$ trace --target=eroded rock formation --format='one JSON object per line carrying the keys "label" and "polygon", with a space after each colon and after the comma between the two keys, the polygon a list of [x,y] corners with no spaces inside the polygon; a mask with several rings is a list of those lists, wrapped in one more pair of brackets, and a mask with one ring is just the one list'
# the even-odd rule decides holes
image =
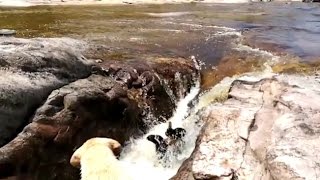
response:
{"label": "eroded rock formation", "polygon": [[[14,132],[7,130],[12,135],[18,135],[0,149],[0,177],[12,176],[35,179],[79,179],[79,170],[69,165],[69,160],[73,151],[77,148],[86,140],[92,137],[103,136],[113,138],[123,143],[131,137],[138,136],[144,133],[147,129],[160,121],[164,121],[171,116],[175,106],[175,100],[184,96],[193,84],[193,80],[198,75],[192,61],[182,59],[174,59],[154,58],[149,61],[104,61],[98,65],[88,61],[85,57],[80,56],[83,46],[79,47],[80,51],[71,51],[65,52],[59,49],[68,49],[68,45],[57,46],[52,49],[48,48],[52,46],[52,39],[40,39],[26,40],[10,39],[10,54],[3,56],[6,52],[1,52],[4,72],[10,72],[14,77],[23,72],[21,76],[27,80],[20,82],[18,78],[13,80],[22,85],[13,88],[11,80],[7,84],[11,89],[28,96],[20,96],[13,94],[9,100],[16,97],[15,101],[24,105],[34,102],[29,111],[25,112],[16,122],[23,126],[29,118],[30,123],[25,126],[22,131],[18,134],[19,128],[15,127]],[[27,90],[20,88],[27,84],[31,84],[40,78],[41,83],[28,86]],[[12,113],[7,116],[12,118],[15,111],[14,106],[9,103]],[[27,49],[16,50],[23,41]],[[6,58],[23,59],[7,62]],[[8,121],[2,121],[3,125],[7,125]],[[27,57],[19,58],[20,53]],[[0,94],[5,96],[9,90]],[[86,73],[81,76],[84,68]],[[3,108],[4,115],[7,110]]]}
{"label": "eroded rock formation", "polygon": [[176,175],[171,179],[178,180],[191,180],[218,179],[273,180],[306,179],[311,180],[320,178],[320,157],[317,152],[320,150],[319,127],[320,110],[319,101],[320,103],[319,83],[315,77],[299,77],[274,75],[276,76],[253,81],[245,80],[238,80],[234,81],[230,89],[228,100],[221,104],[217,103],[206,108],[202,118],[205,123],[196,142],[196,146],[190,158],[185,161]]}
{"label": "eroded rock formation", "polygon": [[67,38],[43,39],[34,39],[0,38],[0,147],[14,136],[28,120],[35,110],[47,97],[53,90],[78,79],[88,77],[91,72],[91,64],[79,53],[85,43]]}

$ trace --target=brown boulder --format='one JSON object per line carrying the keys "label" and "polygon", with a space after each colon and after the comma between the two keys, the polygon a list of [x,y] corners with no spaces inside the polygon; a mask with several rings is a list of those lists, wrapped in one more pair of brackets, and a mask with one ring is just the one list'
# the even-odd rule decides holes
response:
{"label": "brown boulder", "polygon": [[0,37],[0,125],[0,147],[12,139],[23,127],[27,122],[29,118],[34,112],[46,99],[52,91],[78,79],[88,77],[91,73],[91,64],[87,59],[82,56],[81,51],[84,47],[84,43],[80,41],[68,38],[42,38],[28,39]]}

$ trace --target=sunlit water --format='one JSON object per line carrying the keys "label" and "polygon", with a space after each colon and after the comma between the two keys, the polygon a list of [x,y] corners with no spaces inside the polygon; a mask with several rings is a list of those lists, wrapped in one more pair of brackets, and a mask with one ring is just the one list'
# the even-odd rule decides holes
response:
{"label": "sunlit water", "polygon": [[32,5],[24,0],[0,0],[0,5],[3,6],[18,7],[26,7]]}
{"label": "sunlit water", "polygon": [[[117,6],[113,7],[103,6],[54,7],[10,8],[2,8],[0,12],[0,26],[4,28],[15,29],[18,37],[57,37],[66,36],[104,45],[108,52],[102,51],[103,56],[89,58],[100,58],[104,60],[113,60],[142,59],[146,57],[187,57],[193,55],[202,62],[202,72],[206,69],[215,70],[223,58],[230,56],[233,60],[230,66],[245,60],[249,57],[254,60],[263,62],[263,71],[271,72],[271,65],[280,61],[282,55],[274,55],[279,51],[292,54],[303,58],[320,56],[319,45],[320,9],[319,5],[296,3],[289,4],[279,3],[272,3],[264,4],[254,3],[252,4],[200,4]],[[199,112],[211,103],[227,94],[228,88],[235,77],[227,77],[217,85],[202,92],[199,79],[188,95],[177,101],[177,107],[174,114],[168,121],[172,121],[173,127],[182,127],[187,130],[186,141],[182,154],[176,155],[169,154],[167,163],[161,163],[156,155],[154,144],[145,139],[150,134],[156,134],[164,136],[168,123],[162,123],[155,126],[145,135],[138,139],[131,139],[122,154],[120,160],[128,166],[127,170],[131,172],[137,180],[167,180],[175,174],[183,161],[190,156],[194,148],[196,138],[201,128],[200,115],[206,112]],[[252,64],[240,63],[239,69]],[[221,76],[231,76],[226,69]],[[196,102],[192,108],[188,105],[192,100]],[[212,80],[217,77],[209,76]]]}
{"label": "sunlit water", "polygon": [[[271,51],[290,53],[303,58],[320,56],[317,46],[319,46],[320,8],[318,4],[296,3],[287,3],[273,3],[216,4],[201,4],[195,3],[191,4],[159,5],[102,6],[61,6],[14,8],[0,8],[0,28],[16,29],[18,37],[57,37],[65,36],[84,39],[90,41],[102,43],[110,49],[104,58],[109,59],[129,59],[136,58],[142,55],[155,54],[165,56],[173,56],[177,55],[188,56],[193,55],[211,65],[215,65],[225,56],[238,53],[229,48],[234,41],[234,35],[213,38],[222,27],[231,27],[244,35],[246,43],[253,47]],[[2,2],[13,2],[12,0],[4,1]],[[18,3],[23,1],[14,0]]]}

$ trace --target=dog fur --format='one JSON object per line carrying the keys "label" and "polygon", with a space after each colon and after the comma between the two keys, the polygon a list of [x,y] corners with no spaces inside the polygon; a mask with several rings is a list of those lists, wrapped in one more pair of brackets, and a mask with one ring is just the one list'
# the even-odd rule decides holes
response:
{"label": "dog fur", "polygon": [[180,146],[184,143],[183,138],[186,134],[186,130],[182,128],[177,128],[173,129],[172,127],[172,123],[170,122],[169,121],[169,125],[165,133],[165,135],[169,138],[165,139],[159,135],[151,135],[147,136],[147,140],[148,140],[154,143],[156,147],[156,151],[160,158],[160,159],[164,157],[168,149],[168,147],[175,146],[177,146],[177,150],[176,152],[179,153],[181,153],[180,149],[178,146]]}
{"label": "dog fur", "polygon": [[74,152],[70,160],[70,164],[75,167],[81,168],[81,180],[131,180],[132,178],[127,174],[125,169],[117,158],[121,151],[121,144],[117,141],[113,139],[109,138],[95,137],[97,138],[92,138],[88,140],[79,148]]}

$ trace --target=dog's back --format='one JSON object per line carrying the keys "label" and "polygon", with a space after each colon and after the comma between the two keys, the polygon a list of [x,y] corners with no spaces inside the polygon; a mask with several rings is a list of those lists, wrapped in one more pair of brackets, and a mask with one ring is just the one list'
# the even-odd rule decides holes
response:
{"label": "dog's back", "polygon": [[179,140],[177,139],[182,139],[186,134],[186,130],[183,128],[177,128],[173,129],[172,127],[172,123],[170,121],[167,129],[165,133],[165,135],[169,137],[170,139]]}

